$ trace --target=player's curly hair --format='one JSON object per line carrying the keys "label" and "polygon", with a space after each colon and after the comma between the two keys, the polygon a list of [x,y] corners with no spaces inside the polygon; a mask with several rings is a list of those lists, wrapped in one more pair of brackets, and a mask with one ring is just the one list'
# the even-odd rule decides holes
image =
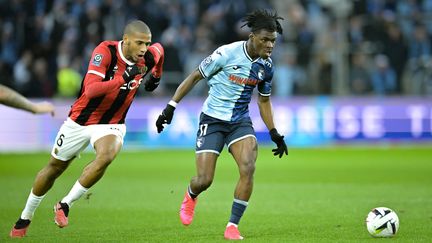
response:
{"label": "player's curly hair", "polygon": [[252,12],[247,14],[243,19],[242,22],[247,22],[241,26],[241,28],[245,26],[251,27],[251,31],[255,33],[257,31],[264,29],[271,32],[277,31],[281,35],[283,31],[280,22],[279,24],[279,20],[283,20],[283,18],[279,16],[278,16],[276,12],[271,12],[264,9],[260,9],[262,10],[256,10]]}

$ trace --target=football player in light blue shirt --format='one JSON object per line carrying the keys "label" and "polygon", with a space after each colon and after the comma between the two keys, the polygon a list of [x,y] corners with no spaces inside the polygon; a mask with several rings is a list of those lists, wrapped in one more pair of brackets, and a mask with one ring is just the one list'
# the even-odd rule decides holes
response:
{"label": "football player in light blue shirt", "polygon": [[184,225],[189,225],[192,221],[194,214],[194,209],[198,199],[198,195],[209,187],[213,181],[217,159],[225,144],[238,165],[240,177],[235,190],[230,219],[224,233],[225,239],[243,239],[238,229],[239,222],[247,206],[253,187],[253,177],[257,155],[257,143],[248,108],[254,88],[257,87],[259,93],[258,104],[261,117],[268,129],[272,140],[276,143],[277,148],[272,150],[275,156],[281,157],[288,152],[283,136],[278,133],[274,125],[272,105],[270,100],[273,65],[270,57],[275,44],[278,33],[282,35],[282,29],[279,22],[282,18],[275,13],[264,10],[257,10],[244,17],[245,24],[252,29],[247,41],[240,41],[219,47],[209,56],[202,61],[197,70],[193,72],[180,84],[171,100],[156,121],[156,125],[159,133],[164,129],[164,125],[171,123],[176,105],[200,80],[206,79],[210,88],[208,97],[204,103],[197,132],[196,153],[197,176],[192,178],[180,209],[180,219]]}
{"label": "football player in light blue shirt", "polygon": [[252,59],[247,52],[247,41],[240,41],[219,47],[215,52],[209,56],[200,64],[198,69],[202,77],[208,79],[209,91],[209,95],[204,104],[202,112],[207,115],[225,121],[229,122],[250,121],[248,108],[252,95],[253,89],[258,85],[258,90],[261,96],[270,96],[271,90],[271,81],[273,74],[272,60],[269,58],[265,59],[261,58]]}

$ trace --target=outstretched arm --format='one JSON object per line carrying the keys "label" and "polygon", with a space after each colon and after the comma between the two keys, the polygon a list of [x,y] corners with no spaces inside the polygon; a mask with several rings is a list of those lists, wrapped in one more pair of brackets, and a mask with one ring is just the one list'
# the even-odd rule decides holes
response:
{"label": "outstretched arm", "polygon": [[197,69],[191,73],[178,87],[174,95],[171,100],[167,105],[166,107],[159,116],[156,122],[156,125],[158,133],[162,132],[165,124],[170,124],[172,120],[175,108],[178,102],[180,102],[184,96],[186,96],[189,92],[199,81],[203,79],[203,78],[200,72]]}
{"label": "outstretched arm", "polygon": [[47,102],[33,103],[23,96],[15,91],[5,86],[1,85],[0,86],[0,103],[5,105],[8,106],[24,110],[35,114],[46,113],[51,113],[52,117],[54,114],[54,107],[51,103]]}
{"label": "outstretched arm", "polygon": [[199,81],[203,79],[203,78],[200,72],[197,69],[191,73],[178,87],[174,95],[171,100],[177,103],[180,102],[183,97],[187,95],[190,91]]}
{"label": "outstretched arm", "polygon": [[259,95],[258,99],[258,103],[260,114],[262,119],[269,131],[272,141],[277,144],[277,148],[272,150],[275,156],[279,156],[280,159],[282,157],[285,152],[286,156],[288,154],[288,150],[284,140],[284,136],[280,135],[276,129],[274,125],[273,116],[273,111],[271,102],[269,96],[265,96]]}

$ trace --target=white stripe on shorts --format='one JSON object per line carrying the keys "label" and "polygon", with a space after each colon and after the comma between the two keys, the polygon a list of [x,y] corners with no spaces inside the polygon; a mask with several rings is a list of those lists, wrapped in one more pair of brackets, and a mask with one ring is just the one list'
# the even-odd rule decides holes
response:
{"label": "white stripe on shorts", "polygon": [[218,155],[220,155],[220,153],[218,151],[214,150],[199,150],[201,151],[196,151],[197,155],[199,153],[203,153],[207,152],[214,153]]}
{"label": "white stripe on shorts", "polygon": [[255,136],[256,135],[251,134],[247,134],[247,135],[240,137],[231,141],[227,146],[227,147],[229,151],[229,147],[234,143],[248,137],[254,137],[255,139],[256,140],[257,140]]}

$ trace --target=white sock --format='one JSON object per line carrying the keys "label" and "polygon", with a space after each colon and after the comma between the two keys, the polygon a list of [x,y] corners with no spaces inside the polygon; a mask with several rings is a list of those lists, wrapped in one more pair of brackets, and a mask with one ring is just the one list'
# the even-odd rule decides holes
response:
{"label": "white sock", "polygon": [[228,222],[227,226],[225,227],[228,227],[232,225],[236,227],[237,229],[238,227],[238,225],[231,222]]}
{"label": "white sock", "polygon": [[61,201],[63,203],[67,203],[69,207],[71,207],[73,203],[77,200],[84,194],[88,191],[88,188],[83,187],[79,182],[80,181],[76,181],[76,182],[70,191]]}
{"label": "white sock", "polygon": [[45,195],[39,196],[34,195],[31,189],[31,191],[28,197],[24,210],[23,210],[21,215],[21,219],[26,219],[31,220],[33,216],[35,211],[40,204]]}

